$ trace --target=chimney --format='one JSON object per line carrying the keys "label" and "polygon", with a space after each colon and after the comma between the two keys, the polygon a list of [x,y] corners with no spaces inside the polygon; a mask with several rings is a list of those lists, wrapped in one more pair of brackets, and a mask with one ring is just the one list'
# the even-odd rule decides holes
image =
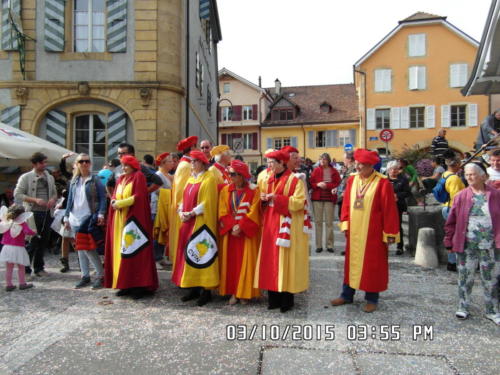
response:
{"label": "chimney", "polygon": [[261,89],[262,85],[262,79],[260,75],[258,78],[258,85]]}
{"label": "chimney", "polygon": [[275,92],[276,96],[282,95],[281,94],[281,83],[279,79],[277,78],[275,81]]}

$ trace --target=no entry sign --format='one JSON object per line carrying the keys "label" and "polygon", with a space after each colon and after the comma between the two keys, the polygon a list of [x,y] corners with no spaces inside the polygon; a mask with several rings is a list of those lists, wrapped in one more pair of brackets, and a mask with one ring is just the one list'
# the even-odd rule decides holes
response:
{"label": "no entry sign", "polygon": [[382,141],[387,142],[391,141],[394,137],[394,133],[392,130],[388,129],[384,129],[380,132],[379,136]]}

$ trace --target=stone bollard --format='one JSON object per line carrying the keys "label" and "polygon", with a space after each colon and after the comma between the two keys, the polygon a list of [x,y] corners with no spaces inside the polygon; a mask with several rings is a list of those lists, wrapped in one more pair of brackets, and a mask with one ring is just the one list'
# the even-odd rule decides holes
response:
{"label": "stone bollard", "polygon": [[430,268],[434,268],[438,267],[439,263],[437,255],[435,239],[435,230],[431,228],[424,227],[419,229],[416,249],[415,260],[415,264],[423,267]]}
{"label": "stone bollard", "polygon": [[415,255],[417,241],[418,239],[418,233],[420,228],[433,228],[435,232],[435,247],[437,251],[439,262],[446,264],[448,255],[446,250],[443,245],[444,231],[444,220],[441,213],[442,206],[428,206],[426,210],[419,206],[408,208],[408,236],[409,240],[407,245],[409,252],[413,255]]}

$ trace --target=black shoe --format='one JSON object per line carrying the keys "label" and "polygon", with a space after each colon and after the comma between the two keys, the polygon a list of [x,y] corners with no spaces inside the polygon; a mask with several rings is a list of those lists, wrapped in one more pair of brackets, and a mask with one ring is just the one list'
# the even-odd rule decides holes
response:
{"label": "black shoe", "polygon": [[321,253],[323,250],[323,248],[317,248],[316,251],[316,253]]}
{"label": "black shoe", "polygon": [[74,288],[77,289],[82,288],[88,285],[91,281],[90,277],[82,277],[82,279],[76,284]]}
{"label": "black shoe", "polygon": [[327,252],[334,253],[334,249],[332,248],[327,248]]}
{"label": "black shoe", "polygon": [[117,296],[123,296],[130,295],[131,293],[131,289],[122,289],[118,291],[114,294]]}
{"label": "black shoe", "polygon": [[203,291],[198,299],[197,304],[199,306],[204,306],[204,305],[212,300],[211,291],[209,290],[203,290]]}
{"label": "black shoe", "polygon": [[447,270],[453,272],[457,272],[457,267],[455,263],[447,263]]}
{"label": "black shoe", "polygon": [[280,308],[280,312],[282,313],[286,313],[288,311],[292,309],[292,306],[284,306]]}
{"label": "black shoe", "polygon": [[280,307],[279,303],[278,305],[273,304],[269,304],[268,306],[268,310],[272,310],[275,309],[280,308]]}
{"label": "black shoe", "polygon": [[69,266],[69,262],[68,258],[60,258],[61,264],[62,264],[62,268],[60,270],[61,273],[65,273],[69,271],[70,270]]}
{"label": "black shoe", "polygon": [[396,254],[397,255],[403,255],[403,250],[401,249],[397,249]]}
{"label": "black shoe", "polygon": [[200,297],[200,292],[198,288],[190,288],[189,293],[182,297],[181,300],[182,302],[186,302]]}

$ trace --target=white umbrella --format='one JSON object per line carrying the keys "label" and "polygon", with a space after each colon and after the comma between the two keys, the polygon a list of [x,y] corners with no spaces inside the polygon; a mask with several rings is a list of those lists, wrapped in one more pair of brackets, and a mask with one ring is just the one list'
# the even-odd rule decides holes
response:
{"label": "white umbrella", "polygon": [[58,165],[63,155],[71,151],[48,141],[0,122],[0,167],[22,167],[31,166],[30,158],[33,153],[38,152],[44,153],[48,158],[48,163],[54,165]]}

